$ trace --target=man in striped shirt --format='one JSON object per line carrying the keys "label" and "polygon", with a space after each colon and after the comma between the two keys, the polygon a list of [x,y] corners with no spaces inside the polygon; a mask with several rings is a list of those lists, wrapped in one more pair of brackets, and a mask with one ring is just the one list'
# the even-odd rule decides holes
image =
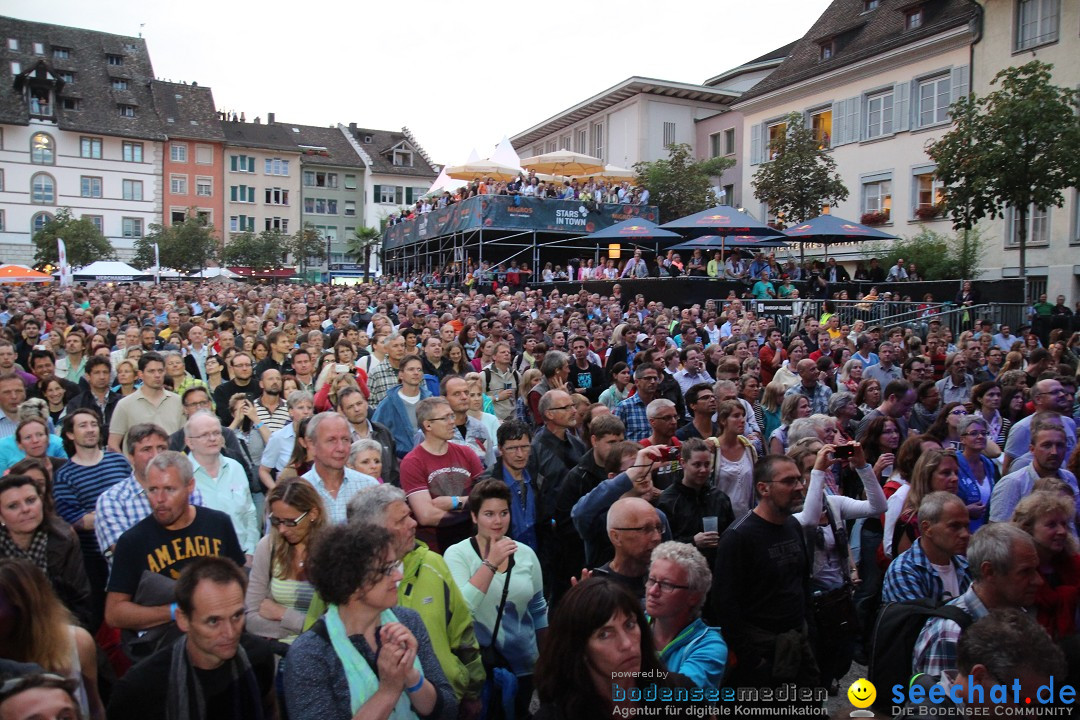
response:
{"label": "man in striped shirt", "polygon": [[99,498],[107,489],[128,478],[133,470],[124,455],[102,447],[102,430],[98,413],[93,408],[79,408],[65,418],[62,429],[62,439],[70,460],[56,472],[53,489],[57,514],[72,525],[78,535],[91,588],[96,621],[100,621],[104,612],[104,591],[108,576],[108,567],[95,535],[96,505]]}

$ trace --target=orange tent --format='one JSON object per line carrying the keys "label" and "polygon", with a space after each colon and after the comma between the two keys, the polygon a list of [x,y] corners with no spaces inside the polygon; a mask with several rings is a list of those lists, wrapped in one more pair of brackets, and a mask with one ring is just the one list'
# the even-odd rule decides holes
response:
{"label": "orange tent", "polygon": [[54,279],[50,275],[19,265],[10,264],[0,266],[0,283],[39,283],[50,282]]}

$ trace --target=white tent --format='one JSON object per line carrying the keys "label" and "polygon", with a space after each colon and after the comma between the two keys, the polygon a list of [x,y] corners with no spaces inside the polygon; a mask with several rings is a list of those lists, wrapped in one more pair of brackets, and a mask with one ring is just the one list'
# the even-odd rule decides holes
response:
{"label": "white tent", "polygon": [[452,178],[446,173],[446,167],[445,165],[439,175],[429,188],[424,196],[428,197],[433,195],[440,194],[444,191],[453,191],[467,183],[465,181]]}
{"label": "white tent", "polygon": [[[180,272],[170,268],[160,268],[160,278],[176,279],[180,279],[184,277]],[[146,270],[146,274],[155,275],[157,268],[151,267]]]}
{"label": "white tent", "polygon": [[504,136],[502,140],[497,146],[494,153],[490,159],[503,165],[519,168],[521,167],[521,159],[518,154],[513,148],[508,137]]}
{"label": "white tent", "polygon": [[212,279],[222,277],[230,279],[236,279],[242,277],[224,267],[209,267],[200,272],[196,272],[186,277],[189,279],[195,280],[204,279]]}
{"label": "white tent", "polygon": [[82,268],[74,270],[72,274],[75,281],[122,282],[132,282],[152,280],[154,275],[150,272],[141,271],[125,263],[117,261],[98,261]]}

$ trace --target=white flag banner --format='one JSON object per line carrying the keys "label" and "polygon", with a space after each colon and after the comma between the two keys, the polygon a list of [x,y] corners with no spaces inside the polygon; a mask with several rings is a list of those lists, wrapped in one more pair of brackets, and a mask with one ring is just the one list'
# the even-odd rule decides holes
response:
{"label": "white flag banner", "polygon": [[155,267],[155,284],[160,284],[160,268],[159,247],[158,243],[154,243]]}
{"label": "white flag banner", "polygon": [[62,239],[58,238],[58,261],[60,273],[60,286],[68,286],[72,284],[72,275],[71,270],[68,264],[66,249],[66,245]]}

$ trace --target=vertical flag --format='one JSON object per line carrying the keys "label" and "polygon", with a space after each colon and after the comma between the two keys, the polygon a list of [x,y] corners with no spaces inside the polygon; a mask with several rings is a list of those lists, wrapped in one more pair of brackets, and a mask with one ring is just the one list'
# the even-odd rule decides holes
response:
{"label": "vertical flag", "polygon": [[160,266],[159,247],[158,243],[154,243],[155,267],[155,285],[160,284]]}
{"label": "vertical flag", "polygon": [[72,275],[67,261],[66,246],[62,238],[58,238],[58,261],[60,272],[60,286],[68,286],[72,284]]}

